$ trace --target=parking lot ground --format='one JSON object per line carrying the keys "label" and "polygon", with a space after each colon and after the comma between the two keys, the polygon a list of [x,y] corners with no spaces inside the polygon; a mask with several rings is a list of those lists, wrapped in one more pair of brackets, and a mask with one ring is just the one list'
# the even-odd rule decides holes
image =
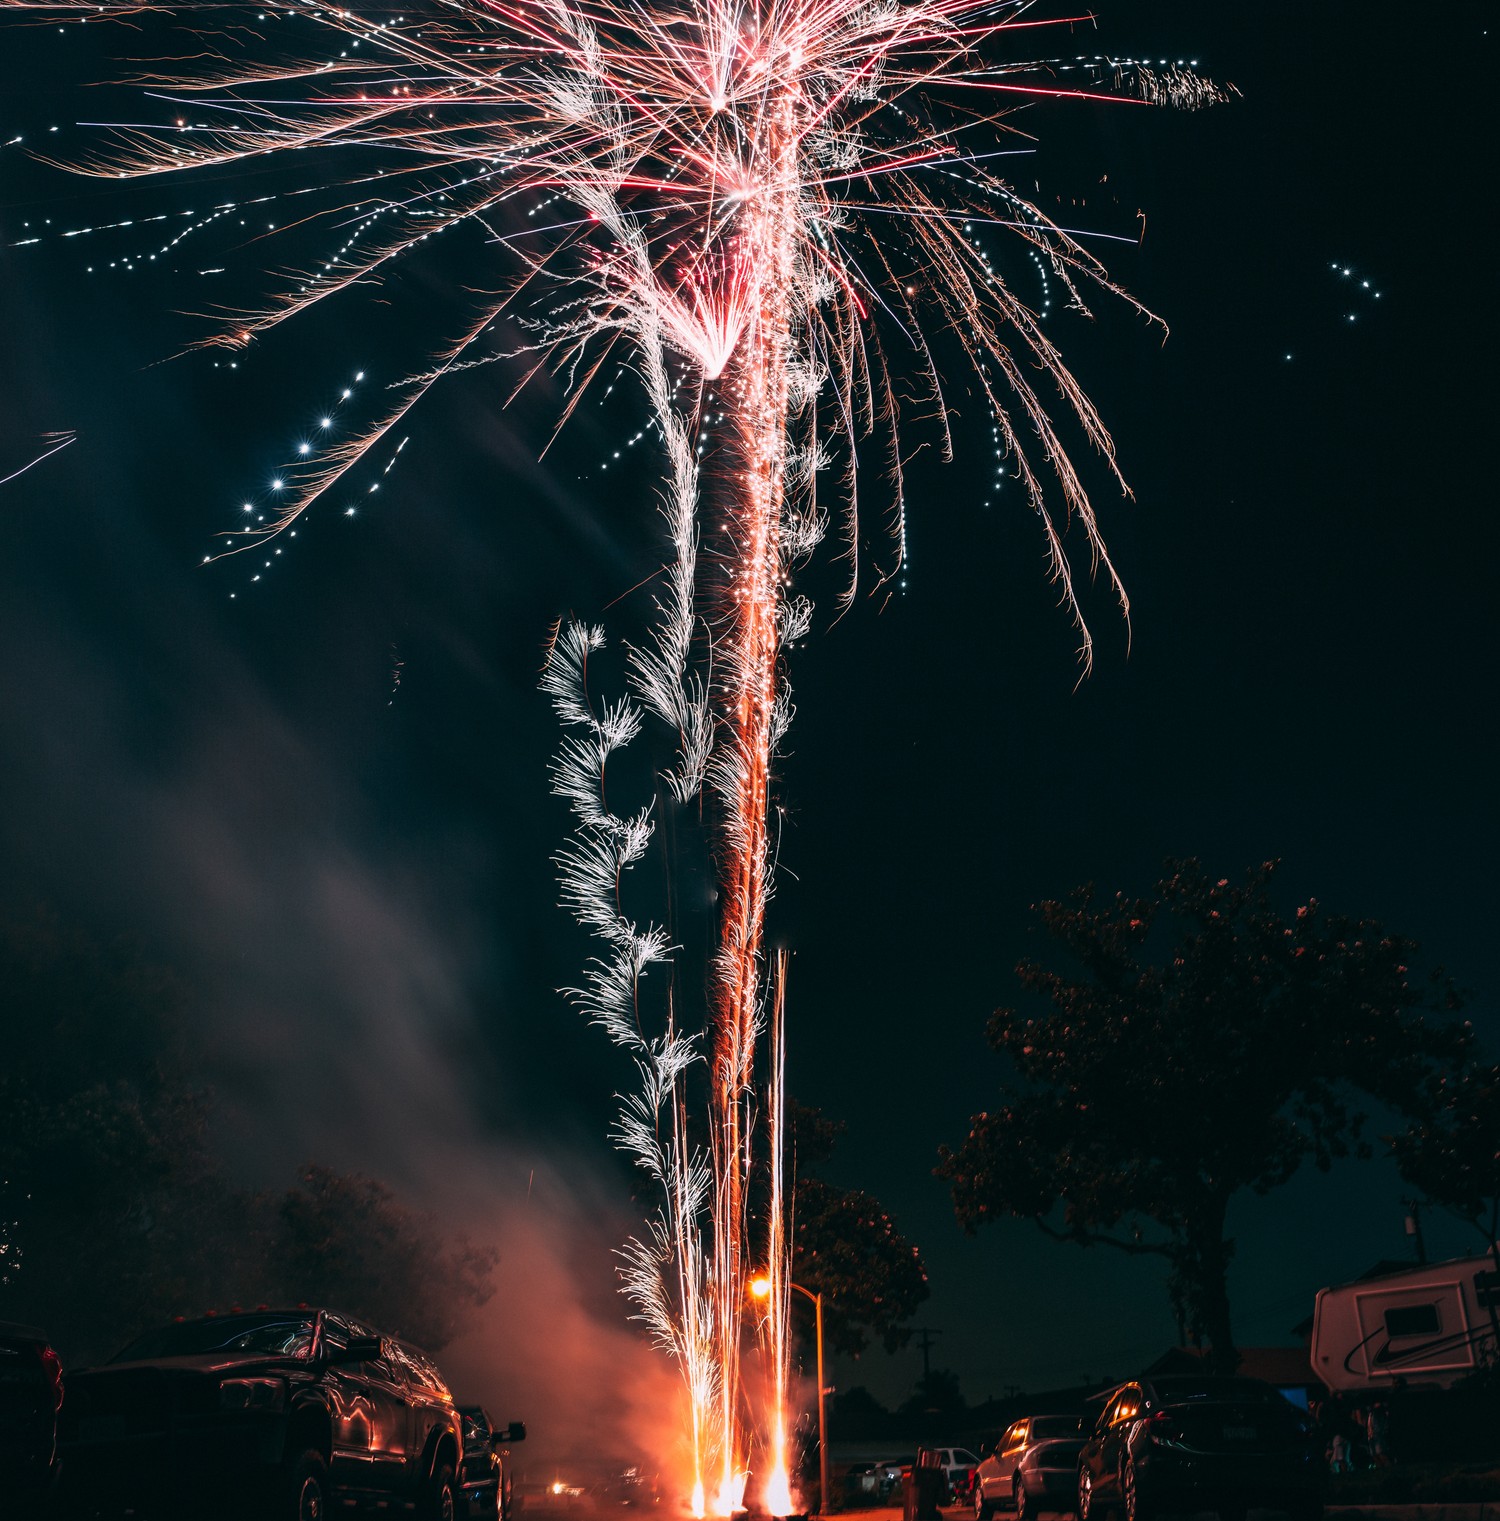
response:
{"label": "parking lot ground", "polygon": [[1338,1517],[1340,1521],[1500,1521],[1500,1495],[1495,1500],[1480,1502],[1446,1503],[1329,1505],[1324,1513],[1330,1517]]}
{"label": "parking lot ground", "polygon": [[[1324,1515],[1343,1521],[1500,1521],[1500,1494],[1494,1501],[1455,1503],[1328,1505]],[[846,1507],[836,1513],[863,1521],[901,1521],[903,1514],[901,1506],[864,1508]],[[968,1507],[945,1507],[939,1513],[943,1521],[972,1521]],[[1286,1521],[1285,1513],[1269,1510],[1251,1510],[1246,1521]],[[1214,1512],[1204,1512],[1195,1517],[1174,1517],[1172,1521],[1218,1521]],[[1048,1521],[1072,1520],[1071,1512],[1042,1512]],[[996,1512],[996,1521],[1003,1521],[1008,1512]]]}

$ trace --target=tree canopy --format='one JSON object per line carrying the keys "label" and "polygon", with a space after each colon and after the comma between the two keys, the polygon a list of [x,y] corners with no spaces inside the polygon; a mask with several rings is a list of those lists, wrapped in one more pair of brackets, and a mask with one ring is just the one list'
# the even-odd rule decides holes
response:
{"label": "tree canopy", "polygon": [[1437,1074],[1424,1104],[1405,1132],[1391,1138],[1391,1150],[1404,1177],[1431,1200],[1477,1230],[1500,1263],[1500,1130],[1500,1065],[1471,1064],[1459,1072]]}
{"label": "tree canopy", "polygon": [[126,945],[100,943],[44,914],[0,926],[0,980],[7,1006],[5,1062],[0,1067],[0,1217],[7,1221],[10,1266],[0,1287],[0,1314],[38,1320],[92,1355],[110,1350],[147,1321],[169,1313],[196,1263],[191,1227],[206,1200],[205,1104],[183,1069],[177,1032],[188,995],[170,975],[147,965]]}
{"label": "tree canopy", "polygon": [[877,1199],[860,1190],[839,1188],[816,1176],[813,1170],[829,1162],[842,1127],[813,1109],[793,1104],[789,1116],[797,1176],[794,1194],[793,1241],[793,1277],[804,1289],[824,1296],[825,1337],[829,1347],[853,1356],[863,1352],[871,1334],[878,1335],[889,1350],[904,1342],[909,1334],[900,1326],[928,1296],[927,1274],[918,1248],[904,1237]]}
{"label": "tree canopy", "polygon": [[1209,876],[1195,860],[1169,864],[1151,896],[1102,898],[1091,885],[1036,910],[1062,957],[1061,971],[1028,959],[1016,969],[1022,987],[1040,998],[1027,1012],[1001,1007],[989,1021],[989,1042],[1009,1063],[994,1109],[973,1117],[969,1136],[955,1152],[943,1147],[937,1172],[951,1184],[958,1219],[969,1230],[1004,1216],[1028,1219],[1057,1239],[1164,1257],[1170,1266],[1169,1289],[1179,1315],[1226,1371],[1237,1363],[1226,1281],[1235,1242],[1225,1234],[1229,1203],[1242,1189],[1264,1194],[1287,1182],[1306,1161],[1326,1171],[1336,1159],[1370,1151],[1363,1135],[1368,1100],[1405,1114],[1417,1111],[1424,1090],[1465,1056],[1471,1032],[1452,1018],[1458,999],[1440,972],[1424,985],[1411,972],[1417,946],[1373,922],[1334,915],[1313,899],[1285,915],[1271,898],[1275,862],[1250,871],[1241,884]]}
{"label": "tree canopy", "polygon": [[278,1201],[270,1274],[280,1282],[285,1300],[335,1306],[435,1352],[452,1340],[475,1309],[494,1293],[490,1276],[499,1259],[496,1253],[444,1232],[432,1216],[406,1209],[381,1182],[359,1175],[343,1175],[310,1163],[295,1186]]}
{"label": "tree canopy", "polygon": [[194,1079],[182,1036],[193,1003],[173,976],[149,965],[127,944],[103,944],[42,914],[0,926],[0,982],[6,1006],[6,1060],[0,1066],[0,1318],[42,1325],[71,1362],[99,1360],[156,1322],[236,1303],[321,1303],[341,1308],[437,1351],[489,1296],[494,1257],[404,1206],[378,1181],[309,1164],[286,1193],[247,1191],[224,1178],[206,1142],[212,1094]]}

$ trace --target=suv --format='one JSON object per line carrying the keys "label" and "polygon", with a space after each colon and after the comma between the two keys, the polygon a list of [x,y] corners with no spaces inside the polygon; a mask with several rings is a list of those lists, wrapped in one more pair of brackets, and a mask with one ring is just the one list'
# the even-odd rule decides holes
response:
{"label": "suv", "polygon": [[[968,1497],[974,1473],[980,1462],[979,1457],[967,1449],[956,1447],[941,1447],[923,1450],[929,1455],[924,1466],[934,1466],[940,1468],[944,1475],[944,1504]],[[919,1453],[918,1463],[923,1463],[923,1455]]]}
{"label": "suv", "polygon": [[300,1307],[296,1310],[239,1312],[175,1322],[137,1339],[103,1366],[70,1375],[59,1431],[64,1501],[75,1514],[184,1505],[216,1515],[236,1504],[253,1507],[257,1517],[311,1521],[326,1514],[331,1499],[396,1501],[438,1521],[454,1517],[464,1450],[460,1418],[440,1373],[420,1350],[346,1316]]}
{"label": "suv", "polygon": [[21,1506],[40,1508],[56,1471],[56,1418],[63,1399],[61,1364],[42,1331],[0,1322],[0,1494]]}
{"label": "suv", "polygon": [[1311,1422],[1272,1387],[1254,1379],[1223,1376],[1174,1377],[1135,1380],[1113,1391],[1080,1455],[1076,1509],[1078,1521],[1095,1521],[1105,1508],[1118,1508],[1125,1521],[1143,1521],[1157,1513],[1218,1510],[1222,1521],[1243,1521],[1248,1508],[1284,1510],[1295,1521],[1319,1521],[1323,1510],[1323,1465]]}

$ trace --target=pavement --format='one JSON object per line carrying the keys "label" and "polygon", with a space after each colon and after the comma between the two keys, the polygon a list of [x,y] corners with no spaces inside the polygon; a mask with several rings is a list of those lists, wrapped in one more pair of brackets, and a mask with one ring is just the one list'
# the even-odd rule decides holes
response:
{"label": "pavement", "polygon": [[[1340,1521],[1500,1521],[1500,1494],[1495,1500],[1481,1502],[1453,1503],[1328,1505],[1325,1510],[1326,1517],[1338,1517]],[[833,1515],[852,1521],[901,1521],[904,1512],[900,1506],[841,1510]],[[1246,1521],[1288,1521],[1283,1511],[1251,1510]],[[968,1507],[948,1507],[939,1512],[943,1521],[971,1521]],[[1072,1512],[1042,1512],[1051,1521],[1072,1521]],[[1214,1512],[1202,1512],[1197,1521],[1217,1520]],[[1191,1521],[1185,1515],[1172,1521]]]}
{"label": "pavement", "polygon": [[[1500,1495],[1493,1501],[1461,1503],[1328,1505],[1324,1515],[1343,1521],[1500,1521]],[[598,1500],[583,1493],[555,1498],[528,1495],[519,1520],[548,1521],[624,1521],[633,1516],[666,1518],[670,1508],[629,1507]],[[904,1512],[900,1505],[843,1508],[824,1517],[809,1517],[807,1521],[902,1521]],[[939,1511],[940,1521],[973,1521],[969,1507],[952,1505]],[[1287,1521],[1285,1513],[1271,1510],[1251,1510],[1246,1521]],[[1072,1512],[1042,1512],[1045,1521],[1073,1521]],[[1218,1521],[1215,1512],[1202,1512],[1195,1521]],[[1185,1515],[1171,1521],[1194,1521]]]}

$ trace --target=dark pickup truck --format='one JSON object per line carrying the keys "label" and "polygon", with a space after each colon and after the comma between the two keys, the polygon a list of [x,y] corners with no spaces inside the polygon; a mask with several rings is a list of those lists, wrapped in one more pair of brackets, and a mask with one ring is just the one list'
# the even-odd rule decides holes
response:
{"label": "dark pickup truck", "polygon": [[64,1397],[59,1358],[41,1330],[0,1322],[0,1513],[6,1516],[40,1514],[56,1473],[55,1428],[57,1414]]}
{"label": "dark pickup truck", "polygon": [[[322,1521],[333,1500],[364,1501],[414,1510],[427,1521],[452,1521],[462,1512],[465,1457],[463,1422],[440,1372],[420,1350],[344,1315],[301,1307],[290,1311],[237,1312],[172,1323],[129,1344],[108,1364],[70,1374],[58,1432],[64,1510],[73,1517],[182,1511],[212,1516],[237,1511],[280,1521]],[[525,1436],[519,1424],[490,1436],[502,1444]]]}

